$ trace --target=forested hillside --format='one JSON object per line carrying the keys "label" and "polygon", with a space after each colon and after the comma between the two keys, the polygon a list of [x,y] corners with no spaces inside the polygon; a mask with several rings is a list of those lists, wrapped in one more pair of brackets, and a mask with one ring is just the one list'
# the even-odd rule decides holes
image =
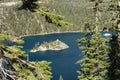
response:
{"label": "forested hillside", "polygon": [[[120,1],[116,0],[44,0],[39,2],[35,2],[38,0],[22,0],[19,4],[9,5],[4,5],[6,2],[17,1],[19,0],[0,0],[0,55],[0,79],[5,80],[49,80],[53,77],[51,71],[50,62],[45,61],[31,62],[27,59],[25,58],[29,58],[29,54],[28,56],[24,53],[26,52],[21,51],[22,46],[18,46],[17,44],[21,44],[25,42],[19,38],[13,37],[16,36],[34,34],[49,33],[54,32],[75,31],[79,31],[84,32],[84,36],[83,38],[78,40],[78,44],[80,48],[82,51],[83,58],[78,61],[78,63],[81,67],[76,73],[78,72],[78,80],[120,80]],[[106,33],[106,31],[111,35],[110,37],[106,36],[102,36],[101,33]],[[63,80],[62,75],[60,75],[60,80]],[[11,45],[8,43],[12,43],[16,45]]]}
{"label": "forested hillside", "polygon": [[[10,6],[1,6],[2,9],[3,7],[3,17],[2,17],[4,29],[3,31],[5,31],[4,33],[18,36],[19,35],[35,34],[44,33],[55,32],[72,31],[82,31],[86,28],[84,26],[85,24],[88,25],[88,22],[90,26],[93,20],[94,22],[93,16],[94,16],[92,11],[92,7],[93,3],[91,3],[86,0],[62,0],[64,1],[56,0],[47,0],[43,1],[40,1],[44,3],[39,3],[40,6],[47,6],[52,13],[57,14],[62,14],[60,15],[64,16],[64,20],[69,22],[72,24],[68,27],[55,27],[57,26],[46,22],[45,18],[43,17],[39,14],[35,13],[31,13],[30,11],[22,10],[19,9],[21,5],[21,4]],[[105,28],[102,26],[106,26],[106,28],[108,24],[104,22],[106,21],[103,20],[107,19],[109,14],[107,14],[101,13],[104,14],[101,18],[103,18],[101,22],[100,21],[101,27],[101,29]],[[3,0],[0,2],[7,2],[12,1],[10,0],[6,1],[7,0]],[[13,1],[17,1],[16,0],[12,0]],[[104,8],[104,4],[102,4],[103,6]],[[21,0],[18,0],[19,1]]]}
{"label": "forested hillside", "polygon": [[[80,46],[81,50],[82,49],[84,56],[79,62],[82,68],[78,71],[79,74],[78,79],[81,80],[120,80],[120,55],[120,42],[119,44],[120,36],[120,6],[119,1],[115,0],[105,0],[107,1],[101,0],[89,0],[94,4],[93,6],[94,22],[91,23],[95,25],[94,26],[91,30],[89,24],[87,29],[91,32],[90,33],[86,32],[86,34],[83,38],[79,40]],[[100,20],[105,20],[100,17],[105,15],[101,14],[104,12],[107,12],[105,13],[106,15],[108,11],[110,15],[112,16],[104,22],[106,22],[110,25],[106,27],[105,24],[102,32],[104,32],[104,30],[108,28],[109,31],[112,31],[111,35],[113,35],[109,38],[105,38],[101,36],[101,28],[102,26],[100,22],[102,21]],[[105,4],[107,6],[104,6],[104,2]]]}

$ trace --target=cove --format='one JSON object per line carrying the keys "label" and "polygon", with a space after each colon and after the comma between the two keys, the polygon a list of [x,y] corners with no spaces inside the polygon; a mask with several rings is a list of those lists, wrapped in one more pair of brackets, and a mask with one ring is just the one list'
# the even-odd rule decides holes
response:
{"label": "cove", "polygon": [[[62,75],[63,79],[66,80],[77,80],[77,77],[78,75],[76,71],[80,69],[80,65],[75,63],[77,62],[77,61],[81,59],[83,55],[77,44],[77,41],[76,40],[81,38],[85,35],[84,34],[77,32],[72,33],[68,32],[70,33],[56,33],[43,35],[39,35],[29,36],[23,37],[23,40],[26,42],[21,46],[23,46],[23,50],[25,51],[27,51],[25,52],[29,54],[29,61],[40,61],[44,60],[52,62],[51,64],[52,72],[52,76],[53,76],[52,80],[59,80],[60,75]],[[56,51],[52,50],[44,51],[39,51],[35,53],[30,52],[30,51],[38,41],[40,44],[44,42],[44,41],[48,41],[46,42],[57,40],[55,39],[59,39],[60,40],[69,46],[69,48],[67,49]]]}

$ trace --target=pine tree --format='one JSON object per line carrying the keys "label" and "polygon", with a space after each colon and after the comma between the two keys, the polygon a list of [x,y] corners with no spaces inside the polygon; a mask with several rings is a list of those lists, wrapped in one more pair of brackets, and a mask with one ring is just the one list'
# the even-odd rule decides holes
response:
{"label": "pine tree", "polygon": [[23,0],[23,4],[20,8],[20,9],[24,9],[32,12],[35,12],[41,15],[42,16],[44,16],[46,20],[46,22],[54,24],[57,26],[62,27],[68,27],[72,24],[63,20],[65,18],[63,16],[56,14],[51,13],[51,12],[47,7],[39,5],[37,3],[38,0]]}
{"label": "pine tree", "polygon": [[31,10],[29,11],[33,12],[35,11],[35,10],[38,6],[38,4],[36,2],[39,0],[22,0],[23,4],[22,5],[19,9]]}
{"label": "pine tree", "polygon": [[119,0],[111,0],[109,6],[108,11],[111,12],[111,19],[112,29],[111,29],[113,33],[112,38],[111,42],[110,40],[111,51],[110,55],[108,56],[110,56],[111,66],[109,68],[109,80],[120,80],[120,7]]}
{"label": "pine tree", "polygon": [[[1,23],[0,27],[0,30],[2,30],[0,33],[0,80],[50,80],[52,78],[51,73],[52,75],[51,71],[51,67],[50,66],[51,62],[44,61],[36,62],[32,62],[24,60],[22,59],[25,58],[28,56],[20,49],[23,47],[15,45],[11,46],[7,46],[9,45],[6,43],[12,42],[13,44],[13,42],[17,44],[20,44],[24,42],[20,39],[16,39],[15,37],[2,34],[3,33],[4,33],[2,25],[3,24],[1,20],[0,22]],[[25,5],[23,5],[28,7],[28,9],[35,10],[33,9],[37,7],[37,5],[35,5],[34,1],[29,0],[29,1],[25,2],[27,1],[24,2]],[[1,16],[3,16],[2,12],[1,10]],[[32,6],[33,5],[35,6]]]}
{"label": "pine tree", "polygon": [[5,34],[0,34],[0,79],[3,80],[50,80],[52,78],[51,74],[50,70],[51,72],[51,69],[49,65],[50,65],[50,62],[45,61],[37,62],[30,62],[22,59],[24,58],[28,55],[25,54],[25,52],[21,51],[21,46],[15,46],[17,45],[9,46],[8,47],[8,42],[13,42],[17,44],[20,44],[24,42],[20,39],[17,39],[11,36],[3,35]]}
{"label": "pine tree", "polygon": [[79,72],[79,74],[78,79],[81,80],[107,80],[108,78],[107,71],[108,73],[107,69],[109,66],[109,61],[108,63],[109,56],[108,58],[109,51],[109,47],[105,44],[110,40],[108,39],[102,38],[101,34],[100,33],[100,29],[98,23],[99,25],[99,21],[100,17],[99,19],[101,13],[99,12],[101,12],[100,7],[101,9],[100,4],[103,3],[103,0],[89,0],[93,2],[94,2],[94,8],[93,6],[95,20],[94,27],[92,31],[89,32],[91,33],[86,33],[85,37],[79,41],[81,50],[83,51],[84,55],[83,59],[81,60],[80,61],[81,70],[77,72]]}
{"label": "pine tree", "polygon": [[[10,80],[8,79],[13,80],[50,80],[52,78],[51,74],[53,74],[49,71],[51,71],[51,67],[50,66],[51,62],[44,61],[36,62],[32,62],[24,60],[23,59],[28,55],[25,55],[25,52],[21,51],[22,46],[12,45],[14,46],[9,46],[5,43],[8,42],[13,42],[17,44],[20,44],[24,42],[20,39],[17,39],[12,36],[9,36],[2,34],[1,35],[2,31],[0,34],[0,78],[3,80]],[[46,20],[48,23],[52,23],[56,25],[57,26],[62,26],[66,27],[70,25],[70,23],[63,21],[63,16],[54,14],[51,13],[49,9],[43,6],[39,6],[36,2],[38,0],[23,0],[23,4],[19,9],[19,10],[24,9],[27,11],[38,13],[43,16],[44,16]],[[0,28],[2,29],[1,26]]]}

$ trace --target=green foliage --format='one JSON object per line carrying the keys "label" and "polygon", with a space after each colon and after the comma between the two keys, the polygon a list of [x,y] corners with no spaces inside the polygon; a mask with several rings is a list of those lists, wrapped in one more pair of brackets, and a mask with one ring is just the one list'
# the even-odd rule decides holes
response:
{"label": "green foliage", "polygon": [[53,14],[45,7],[40,7],[35,11],[38,13],[45,17],[45,18],[48,23],[52,23],[56,25],[56,26],[60,26],[67,27],[71,24],[70,23],[63,21],[63,19],[64,17],[60,15],[54,14]]}
{"label": "green foliage", "polygon": [[[46,33],[55,32],[72,31],[83,31],[85,27],[84,25],[86,22],[87,20],[87,23],[90,23],[92,29],[94,25],[92,24],[94,21],[92,9],[91,7],[95,4],[89,2],[88,0],[68,0],[50,0],[48,4],[44,3],[38,4],[40,8],[43,11],[48,13],[52,13],[54,14],[50,14],[53,20],[55,14],[59,14],[62,15],[63,20],[59,20],[61,21],[56,23],[54,20],[54,24],[52,24],[46,23],[45,15],[41,16],[40,16],[42,12],[39,12],[39,14],[33,13],[31,13],[28,9],[27,11],[23,9],[21,10],[15,9],[22,6],[21,5],[21,4],[13,6],[7,7],[3,6],[2,8],[4,8],[4,15],[3,13],[4,19],[3,18],[5,28],[6,27],[8,28],[2,31],[6,31],[5,34],[13,35],[17,36],[31,34],[35,34]],[[104,14],[103,12],[101,18],[102,19],[99,24],[101,26],[99,27],[101,30],[105,28],[108,29],[111,25],[108,24],[106,20],[109,16],[107,10]],[[108,4],[109,3],[102,3],[102,8],[105,8]],[[65,22],[67,21],[73,24],[71,25],[70,23],[69,27],[68,28]],[[63,25],[61,26],[66,26],[66,27],[57,27],[55,26],[60,24],[59,23]],[[4,2],[9,1],[11,1],[11,0],[4,0]],[[17,0],[13,0],[12,1],[16,1]],[[44,7],[45,6],[47,7]],[[63,21],[64,19],[64,22]]]}
{"label": "green foliage", "polygon": [[26,63],[29,65],[23,66],[25,68],[21,69],[20,66],[22,66],[15,63],[14,66],[14,68],[15,66],[17,70],[19,74],[17,74],[21,77],[17,79],[19,80],[21,78],[27,80],[49,80],[53,77],[49,75],[53,74],[50,72],[51,68],[49,67],[50,63],[51,62],[44,61],[40,61],[42,62],[32,62]]}
{"label": "green foliage", "polygon": [[63,21],[63,17],[59,15],[55,14],[52,14],[49,9],[48,9],[45,7],[41,7],[41,6],[37,4],[37,0],[23,0],[23,5],[20,7],[23,9],[27,9],[33,12],[36,12],[40,14],[45,17],[45,18],[48,23],[52,23],[56,25],[57,26],[65,26],[63,27],[67,26],[67,28],[70,24],[70,23]]}
{"label": "green foliage", "polygon": [[35,10],[38,6],[38,4],[36,2],[39,0],[22,0],[23,2],[22,6],[18,9],[24,9],[28,10],[32,12],[36,11]]}
{"label": "green foliage", "polygon": [[113,37],[111,41],[110,40],[111,50],[110,56],[109,54],[111,64],[109,68],[109,78],[110,80],[114,79],[117,80],[118,79],[119,80],[120,78],[120,72],[119,74],[120,68],[120,55],[119,57],[120,53],[120,46],[117,40],[117,37]]}
{"label": "green foliage", "polygon": [[0,67],[1,71],[0,75],[4,75],[2,76],[0,76],[0,79],[4,80],[2,79],[8,80],[9,77],[12,80],[49,80],[53,77],[51,75],[53,74],[49,71],[51,71],[51,67],[50,66],[51,62],[44,61],[38,62],[32,62],[24,60],[21,60],[27,56],[21,49],[23,47],[14,45],[12,46],[7,46],[7,44],[3,42],[6,41],[15,42],[19,44],[24,42],[20,39],[16,39],[15,37],[15,39],[12,37],[8,37],[7,35],[1,34],[0,35],[1,35],[0,38],[0,54],[1,64],[2,66]]}
{"label": "green foliage", "polygon": [[[47,7],[43,7],[48,5],[44,3],[32,2],[38,5],[39,6],[35,8],[33,12],[27,9],[27,8],[25,9],[20,8],[21,7],[22,5],[21,3],[17,5],[6,7],[8,6],[4,6],[0,7],[3,8],[3,13],[5,13],[1,16],[5,16],[0,19],[5,22],[3,24],[4,26],[0,31],[3,31],[3,33],[16,36],[32,34],[36,34],[45,33],[53,32],[54,30],[54,32],[65,31],[70,30],[67,28],[71,28],[67,26],[72,26],[71,22],[73,22],[68,20],[67,19],[69,15],[67,16],[64,15],[66,17],[60,16],[64,14],[61,14],[58,12],[53,12],[53,8]],[[46,12],[45,15],[41,15],[44,14],[44,13],[40,11],[38,11],[39,13],[38,15],[36,12],[38,8],[45,12]],[[52,24],[47,21],[46,16],[50,18],[52,20]],[[0,2],[5,2],[10,1],[11,3],[11,0],[5,0]],[[47,4],[53,6],[51,2],[49,3]],[[54,7],[55,9],[56,5],[57,7],[56,2]],[[58,2],[57,2],[58,5],[60,3]],[[60,26],[61,27],[56,27],[56,26]],[[18,7],[19,8],[21,9],[18,10]],[[61,15],[58,15],[56,14],[60,14]],[[17,1],[15,0],[14,0],[12,1]],[[65,9],[64,13],[66,11]],[[62,4],[64,5],[63,2]],[[16,0],[18,1],[20,0]],[[42,14],[40,14],[41,12]],[[71,30],[73,30],[72,28]],[[77,28],[76,30],[78,30]],[[24,0],[23,1],[24,3]],[[63,19],[60,19],[61,18]],[[67,22],[68,21],[70,22]]]}
{"label": "green foliage", "polygon": [[9,37],[3,34],[0,34],[0,42],[5,40],[9,38]]}
{"label": "green foliage", "polygon": [[[49,80],[53,77],[51,75],[52,73],[50,72],[51,70],[50,66],[49,68],[50,62],[43,61],[41,62],[31,62],[23,60],[21,60],[27,56],[25,53],[26,52],[21,51],[22,46],[15,46],[17,45],[12,46],[8,46],[3,43],[3,45],[0,44],[0,51],[3,53],[1,53],[5,58],[6,62],[8,62],[10,63],[9,66],[2,64],[3,66],[8,67],[7,70],[11,72],[10,73],[6,72],[3,71],[7,69],[3,67],[2,67],[3,69],[1,75],[5,75],[5,76],[2,76],[2,79],[6,78],[7,79],[9,78],[13,80]],[[3,18],[8,20],[9,21],[11,25],[18,24],[20,23],[21,24],[19,25],[23,27],[22,28],[20,27],[16,25],[15,25],[13,29],[17,30],[17,33],[19,30],[23,30],[18,33],[22,34],[24,31],[27,35],[28,34],[30,33],[30,29],[29,27],[31,23],[30,24],[29,20],[34,21],[33,23],[36,25],[34,22],[36,22],[33,18],[33,15],[30,19],[26,18],[25,17],[24,15],[31,16],[31,14],[34,14],[38,16],[40,16],[35,13],[31,13],[31,12],[35,12],[40,13],[40,15],[44,16],[46,20],[48,23],[52,23],[56,25],[57,26],[62,26],[67,27],[71,24],[63,20],[63,16],[58,15],[54,14],[53,14],[45,7],[39,7],[36,2],[38,0],[23,0],[23,5],[18,9],[20,10],[25,9],[26,11],[24,12],[26,12],[23,16],[21,14],[20,17],[19,19],[18,16],[15,15],[20,15],[13,12],[12,11],[13,16],[10,15],[5,18]],[[11,42],[14,42],[18,44],[21,44],[25,42],[20,39],[17,39],[13,37],[9,36],[12,37],[8,40]],[[7,31],[3,31],[5,32],[3,33],[10,34],[17,36],[19,34],[15,34],[10,27],[6,27],[9,28],[7,33]],[[1,41],[4,41],[9,38],[5,37],[7,36],[2,35],[0,37]],[[10,19],[13,18],[14,15],[14,20],[18,20],[15,23]],[[38,24],[40,22],[36,16],[34,16],[36,19]],[[25,20],[20,19],[22,16],[23,18]],[[27,21],[27,23],[25,22],[24,21]],[[16,8],[13,9],[16,10]],[[7,12],[6,16],[8,14]],[[44,26],[41,27],[44,28]],[[22,29],[24,27],[26,28]],[[18,21],[20,20],[21,22]],[[35,32],[37,29],[36,27],[36,29]],[[5,74],[10,74],[8,75]],[[6,18],[8,17],[8,19]],[[14,71],[14,75],[13,73]],[[33,26],[32,27],[33,29]],[[10,33],[11,32],[13,33]]]}
{"label": "green foliage", "polygon": [[100,34],[93,34],[91,40],[90,37],[88,35],[84,38],[79,41],[80,43],[81,48],[84,54],[84,58],[78,62],[82,65],[79,65],[82,67],[80,71],[78,71],[79,74],[78,79],[81,80],[92,80],[96,79],[101,80],[107,80],[107,71],[108,73],[107,68],[109,67],[109,63],[107,59],[110,59],[108,58],[109,50],[110,49],[106,44],[109,40],[106,39],[101,37]]}
{"label": "green foliage", "polygon": [[113,35],[112,40],[110,42],[112,50],[111,49],[111,54],[109,55],[110,59],[111,65],[109,68],[109,76],[110,78],[108,79],[112,80],[114,79],[115,80],[119,80],[120,79],[120,75],[119,70],[120,72],[120,65],[119,67],[120,63],[120,55],[119,57],[120,53],[120,42],[119,44],[120,40],[120,26],[119,28],[120,22],[120,6],[118,2],[120,1],[116,0],[111,0],[110,5],[109,3],[108,11],[111,12],[111,16],[110,20],[112,21],[110,21],[112,25],[112,26],[111,30],[117,35]]}
{"label": "green foliage", "polygon": [[21,46],[17,46],[13,45],[15,46],[10,46],[6,48],[6,53],[4,55],[12,59],[17,58],[22,58],[26,57],[26,56],[25,52],[21,51]]}
{"label": "green foliage", "polygon": [[101,3],[105,1],[103,0],[91,0],[89,1]]}
{"label": "green foliage", "polygon": [[[101,9],[100,3],[104,2],[102,1],[104,0],[92,0],[90,1],[94,2],[94,8],[93,6],[94,16],[95,20],[93,24],[94,24],[93,30],[91,29],[89,29],[90,32],[89,34],[87,33],[84,38],[79,41],[80,45],[79,45],[84,54],[84,56],[82,60],[78,61],[81,67],[80,71],[77,72],[79,73],[78,80],[108,80],[108,67],[110,66],[109,59],[109,55],[108,57],[110,49],[107,45],[107,44],[109,41],[109,39],[103,38],[100,33],[101,30],[99,26],[101,14],[102,9],[101,11],[100,7]],[[85,25],[89,27],[88,28],[90,27],[89,23],[88,25]]]}
{"label": "green foliage", "polygon": [[118,26],[119,22],[120,10],[120,6],[118,5],[118,1],[116,0],[111,0],[111,2],[109,4],[108,11],[111,12],[111,16],[110,20],[112,21],[110,21],[112,25],[112,28],[111,28],[115,33],[118,32],[119,32]]}

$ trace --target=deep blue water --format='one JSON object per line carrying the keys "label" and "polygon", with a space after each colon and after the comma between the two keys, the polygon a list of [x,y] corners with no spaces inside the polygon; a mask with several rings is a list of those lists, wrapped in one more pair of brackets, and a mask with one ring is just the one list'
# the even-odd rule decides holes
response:
{"label": "deep blue water", "polygon": [[[52,76],[53,76],[52,80],[59,80],[59,76],[62,75],[63,79],[66,80],[77,80],[77,77],[78,75],[76,71],[80,69],[80,65],[75,63],[82,58],[81,50],[79,48],[77,44],[77,41],[76,40],[84,36],[82,35],[84,34],[78,33],[56,33],[54,34],[40,35],[32,36],[28,36],[23,38],[23,39],[25,42],[23,45],[23,50],[27,52],[29,55],[29,60],[32,61],[37,61],[46,60],[52,62],[51,66],[52,68]],[[40,44],[44,42],[45,41],[51,41],[55,40],[58,39],[62,41],[68,45],[69,47],[68,49],[57,51],[52,50],[51,52],[51,50],[43,52],[39,51],[40,52],[33,53],[29,52],[34,46],[38,41]]]}
{"label": "deep blue water", "polygon": [[[29,60],[32,61],[37,61],[46,60],[52,62],[51,66],[52,68],[52,76],[53,76],[52,80],[59,80],[60,75],[62,75],[63,79],[66,80],[77,80],[77,77],[78,75],[76,71],[80,69],[80,65],[75,63],[77,62],[77,61],[81,59],[83,55],[77,44],[77,41],[76,40],[81,38],[85,35],[81,33],[56,33],[54,34],[40,35],[32,36],[28,36],[23,38],[23,39],[25,42],[23,45],[23,50],[25,51],[27,51],[25,52],[29,54]],[[35,45],[35,44],[39,42],[40,44],[44,42],[44,41],[48,41],[47,42],[56,40],[57,39],[58,39],[67,44],[69,47],[68,49],[57,51],[52,50],[51,52],[51,50],[43,52],[39,51],[40,52],[33,53],[29,52]],[[106,33],[102,32],[102,36],[103,35]]]}

